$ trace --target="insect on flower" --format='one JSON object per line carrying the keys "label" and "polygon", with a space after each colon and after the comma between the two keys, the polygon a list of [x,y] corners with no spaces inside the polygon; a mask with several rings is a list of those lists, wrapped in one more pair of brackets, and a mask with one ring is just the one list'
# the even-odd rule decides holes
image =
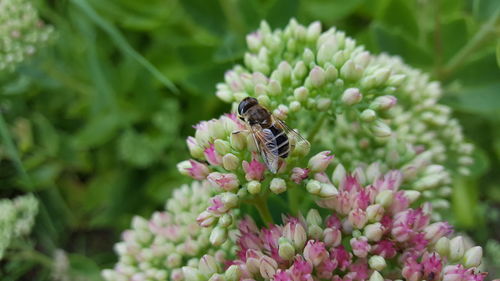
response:
{"label": "insect on flower", "polygon": [[[281,165],[281,161],[286,158],[298,143],[304,146],[310,147],[309,142],[298,133],[286,125],[286,123],[273,115],[265,108],[259,104],[256,98],[247,97],[241,101],[238,107],[238,112],[239,118],[247,124],[252,135],[257,148],[261,156],[268,168],[272,173],[276,173]],[[235,133],[239,133],[242,131],[236,131]]]}

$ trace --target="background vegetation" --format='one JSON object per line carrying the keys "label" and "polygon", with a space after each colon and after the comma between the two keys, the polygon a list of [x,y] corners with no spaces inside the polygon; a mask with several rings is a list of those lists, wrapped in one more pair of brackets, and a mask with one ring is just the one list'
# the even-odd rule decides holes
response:
{"label": "background vegetation", "polygon": [[0,265],[1,280],[46,280],[51,278],[67,280],[50,270],[67,252],[72,280],[100,280],[99,270],[113,265],[115,258],[112,247],[135,213],[146,216],[162,206],[173,188],[185,181],[177,172],[176,163],[189,157],[184,139],[193,132],[191,124],[214,117],[229,109],[214,96],[216,84],[233,64],[240,63],[245,49],[245,35],[255,29],[263,18],[273,27],[282,27],[293,17],[306,24],[318,19],[325,27],[336,26],[376,53],[384,52],[399,55],[410,65],[424,69],[441,82],[445,91],[443,102],[451,106],[464,127],[466,136],[476,144],[475,163],[471,176],[457,181],[451,200],[450,216],[456,226],[485,248],[490,258],[488,268],[492,277],[500,275],[500,172],[500,40],[500,2],[495,0],[353,0],[349,1],[291,0],[230,0],[208,1],[186,0],[72,0],[50,1],[36,1],[41,17],[56,28],[56,36],[50,45],[14,72],[0,74],[0,129],[2,145],[0,151],[0,197],[11,198],[32,190],[40,200],[40,211],[29,243],[23,246],[23,255],[9,256]]}

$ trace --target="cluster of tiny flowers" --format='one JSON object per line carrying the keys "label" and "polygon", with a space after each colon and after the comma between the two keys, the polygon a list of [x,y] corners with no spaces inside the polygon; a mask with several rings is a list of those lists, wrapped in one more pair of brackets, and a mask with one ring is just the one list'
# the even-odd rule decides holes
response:
{"label": "cluster of tiny flowers", "polygon": [[423,158],[430,164],[446,165],[446,169],[439,172],[440,181],[434,180],[434,185],[439,187],[423,195],[432,198],[440,198],[447,193],[451,170],[469,174],[468,166],[474,161],[471,157],[473,146],[465,141],[458,122],[450,116],[450,108],[438,103],[441,93],[440,84],[430,81],[429,76],[402,63],[400,59],[382,54],[377,56],[369,53],[342,32],[332,28],[322,33],[320,25],[317,21],[306,27],[293,20],[282,30],[272,31],[264,21],[259,30],[247,36],[248,51],[245,56],[245,66],[238,65],[226,73],[225,82],[217,85],[217,96],[224,101],[236,104],[247,96],[252,96],[281,119],[292,119],[296,128],[305,129],[325,118],[326,122],[330,122],[320,134],[321,138],[314,146],[331,149],[333,142],[338,161],[350,168],[380,160],[390,169],[413,168],[417,155],[427,152]]}
{"label": "cluster of tiny flowers", "polygon": [[[379,175],[373,184],[362,186],[354,173],[340,178],[339,194],[332,199],[323,199],[317,204],[336,211],[323,218],[317,209],[311,209],[305,217],[283,217],[284,225],[272,225],[268,228],[259,229],[250,217],[240,220],[237,259],[228,263],[240,280],[271,280],[280,281],[319,280],[365,280],[376,281],[405,279],[411,281],[427,280],[466,281],[483,281],[486,275],[478,270],[482,257],[482,247],[466,248],[463,237],[448,238],[452,231],[450,226],[444,222],[430,223],[429,208],[427,204],[417,208],[410,208],[411,202],[416,199],[414,194],[398,190],[400,183],[399,171],[393,171],[383,175]],[[214,273],[214,280],[223,280],[219,274]]]}
{"label": "cluster of tiny flowers", "polygon": [[149,221],[140,217],[135,217],[132,222],[132,229],[123,232],[123,241],[115,244],[115,250],[119,256],[119,260],[114,269],[103,270],[103,277],[109,281],[121,281],[132,280],[136,281],[149,280],[172,280],[176,281],[191,280],[181,268],[187,266],[197,267],[203,255],[208,254],[212,255],[214,263],[222,267],[228,253],[234,251],[234,242],[229,241],[222,243],[227,235],[234,235],[235,228],[228,225],[225,229],[214,230],[210,228],[201,228],[196,221],[196,216],[207,207],[209,198],[213,196],[213,186],[207,182],[193,182],[190,186],[185,185],[175,190],[172,197],[166,204],[166,211],[154,213]]}
{"label": "cluster of tiny flowers", "polygon": [[38,212],[38,200],[31,194],[18,197],[12,200],[4,199],[0,200],[0,260],[3,257],[6,250],[14,239],[29,234],[34,224],[35,217]]}
{"label": "cluster of tiny flowers", "polygon": [[26,0],[2,0],[0,3],[0,72],[5,71],[12,71],[17,65],[36,52],[37,48],[49,40],[53,32],[52,27],[46,25],[39,19],[38,14],[32,3]]}

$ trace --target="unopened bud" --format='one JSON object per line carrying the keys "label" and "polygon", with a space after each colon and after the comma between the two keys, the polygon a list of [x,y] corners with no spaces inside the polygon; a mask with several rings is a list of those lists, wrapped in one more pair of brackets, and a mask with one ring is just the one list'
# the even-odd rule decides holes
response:
{"label": "unopened bud", "polygon": [[371,241],[379,241],[381,238],[383,234],[383,227],[380,222],[379,224],[378,222],[376,223],[370,224],[364,227],[364,235]]}
{"label": "unopened bud", "polygon": [[391,128],[384,122],[381,120],[375,120],[371,127],[371,130],[372,132],[376,137],[383,138],[391,136],[392,132]]}
{"label": "unopened bud", "polygon": [[367,109],[363,111],[360,116],[361,120],[365,122],[371,122],[375,120],[377,116],[375,111],[371,109]]}
{"label": "unopened bud", "polygon": [[239,166],[239,158],[233,154],[231,153],[227,153],[229,154],[224,155],[222,159],[224,169],[231,171],[236,170]]}
{"label": "unopened bud", "polygon": [[241,276],[241,269],[236,265],[232,265],[228,268],[227,268],[224,275],[225,281],[236,281],[240,280]]}
{"label": "unopened bud", "polygon": [[466,268],[474,267],[478,267],[481,263],[483,252],[482,247],[478,246],[475,246],[467,250],[463,259],[463,263]]}
{"label": "unopened bud", "polygon": [[336,187],[331,184],[327,183],[321,183],[321,188],[319,194],[319,196],[325,198],[329,198],[338,195],[338,191]]}
{"label": "unopened bud", "polygon": [[285,192],[287,188],[285,180],[284,180],[280,178],[273,178],[271,181],[270,185],[270,189],[273,193],[278,194]]}
{"label": "unopened bud", "polygon": [[307,68],[304,62],[302,61],[298,61],[294,67],[292,73],[292,77],[297,80],[301,80],[306,76],[307,72]]}
{"label": "unopened bud", "polygon": [[306,186],[307,191],[312,194],[318,195],[320,193],[321,189],[321,184],[319,181],[315,180],[309,180]]}
{"label": "unopened bud", "polygon": [[387,110],[395,106],[397,102],[397,100],[394,96],[388,95],[384,96],[380,96],[375,99],[370,105],[370,109],[377,110],[375,111],[382,110]]}
{"label": "unopened bud", "polygon": [[374,271],[371,276],[370,275],[369,281],[384,281],[384,279],[383,277],[378,271]]}
{"label": "unopened bud", "polygon": [[357,65],[352,61],[354,60],[349,60],[341,67],[340,71],[341,77],[347,80],[355,81],[360,79],[362,77],[364,70],[361,66]]}
{"label": "unopened bud", "polygon": [[377,255],[370,257],[369,262],[370,268],[375,270],[379,271],[383,270],[386,266],[387,265],[385,260],[382,256],[378,256]]}
{"label": "unopened bud", "polygon": [[342,164],[338,164],[335,169],[332,175],[332,181],[335,185],[339,186],[344,180],[346,176],[346,171],[343,165]]}
{"label": "unopened bud", "polygon": [[310,80],[313,87],[318,88],[320,88],[324,84],[326,80],[326,76],[325,72],[322,67],[316,66],[311,70],[311,71],[309,75]]}
{"label": "unopened bud", "polygon": [[226,227],[230,226],[233,222],[233,220],[232,216],[228,214],[224,214],[224,215],[220,217],[218,224],[218,225],[222,227]]}
{"label": "unopened bud", "polygon": [[450,245],[450,240],[446,237],[441,237],[436,243],[434,247],[440,256],[445,257],[449,255]]}
{"label": "unopened bud", "polygon": [[261,183],[258,181],[250,181],[247,185],[248,192],[251,194],[256,194],[260,193],[261,189]]}
{"label": "unopened bud", "polygon": [[353,105],[358,103],[362,100],[362,96],[363,97],[358,88],[349,88],[345,90],[342,95],[342,102],[347,105]]}
{"label": "unopened bud", "polygon": [[294,247],[288,239],[284,237],[281,237],[278,242],[279,244],[278,252],[279,256],[285,260],[289,260],[293,258],[295,254],[295,249]]}
{"label": "unopened bud", "polygon": [[457,261],[461,259],[464,255],[465,251],[465,243],[463,237],[459,236],[450,240],[450,250],[449,257],[451,261]]}
{"label": "unopened bud", "polygon": [[289,105],[289,108],[291,112],[298,112],[300,110],[301,106],[300,102],[296,101],[292,101]]}
{"label": "unopened bud", "polygon": [[302,102],[306,101],[309,95],[309,90],[305,87],[299,87],[294,90],[294,96],[297,100]]}
{"label": "unopened bud", "polygon": [[310,225],[321,225],[322,223],[322,219],[317,209],[312,209],[307,213],[306,220],[307,224]]}
{"label": "unopened bud", "polygon": [[217,226],[212,231],[209,238],[210,243],[215,246],[219,246],[223,244],[226,241],[227,237],[227,232],[224,228]]}
{"label": "unopened bud", "polygon": [[390,206],[392,203],[394,196],[394,192],[391,190],[384,190],[377,194],[377,195],[375,200],[377,204],[379,204],[382,206],[386,208]]}
{"label": "unopened bud", "polygon": [[246,144],[247,134],[243,132],[239,131],[240,132],[233,132],[230,136],[230,143],[232,147],[236,150],[242,150],[245,148]]}
{"label": "unopened bud", "polygon": [[215,151],[220,155],[224,155],[230,152],[231,151],[231,147],[230,143],[226,141],[221,139],[217,139],[214,143]]}
{"label": "unopened bud", "polygon": [[325,111],[329,109],[332,103],[331,99],[327,98],[319,98],[316,103],[317,109],[320,111]]}
{"label": "unopened bud", "polygon": [[204,275],[205,277],[209,277],[219,271],[219,267],[217,262],[213,256],[209,255],[204,255],[200,260],[198,268],[199,268],[200,273]]}
{"label": "unopened bud", "polygon": [[187,280],[199,281],[204,280],[204,278],[202,274],[200,273],[198,269],[188,266],[186,266],[182,268],[182,274],[184,275],[184,279]]}

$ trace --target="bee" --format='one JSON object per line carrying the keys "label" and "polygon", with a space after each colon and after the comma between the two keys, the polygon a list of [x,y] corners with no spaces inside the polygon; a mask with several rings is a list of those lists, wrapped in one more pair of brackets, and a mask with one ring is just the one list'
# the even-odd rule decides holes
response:
{"label": "bee", "polygon": [[277,173],[283,159],[287,158],[295,145],[299,142],[309,147],[310,143],[298,133],[287,126],[285,122],[276,117],[265,108],[258,103],[257,99],[251,97],[247,97],[240,102],[238,108],[238,112],[239,118],[247,124],[252,135],[257,148],[268,169],[273,173]]}

